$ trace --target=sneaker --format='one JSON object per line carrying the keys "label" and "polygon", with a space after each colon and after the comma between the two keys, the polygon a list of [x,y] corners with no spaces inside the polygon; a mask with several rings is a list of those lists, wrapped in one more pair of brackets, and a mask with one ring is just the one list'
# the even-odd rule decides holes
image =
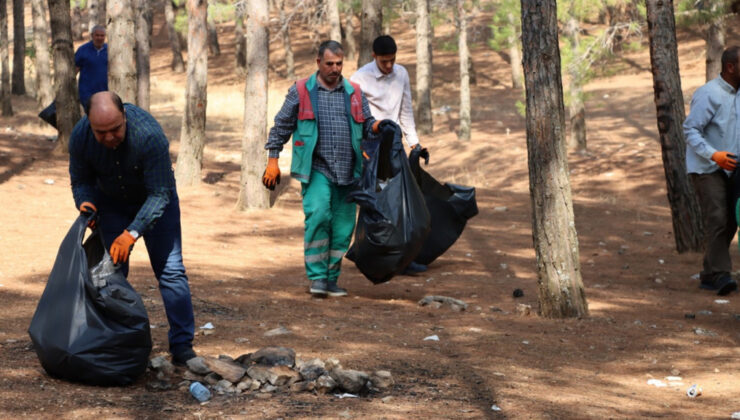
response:
{"label": "sneaker", "polygon": [[347,292],[346,289],[345,289],[338,287],[336,282],[332,283],[328,283],[326,289],[327,292],[329,296],[336,297],[347,296]]}
{"label": "sneaker", "polygon": [[418,273],[427,271],[427,266],[422,264],[417,263],[412,261],[408,266],[404,269],[403,274],[410,275]]}
{"label": "sneaker", "polygon": [[717,285],[717,295],[723,296],[728,294],[733,291],[737,290],[737,283],[730,275],[726,275],[719,278],[716,283]]}
{"label": "sneaker", "polygon": [[182,366],[186,365],[189,360],[193,358],[198,357],[191,346],[181,350],[173,353],[172,361],[174,365]]}
{"label": "sneaker", "polygon": [[309,290],[310,293],[315,296],[327,296],[327,284],[325,280],[312,280]]}

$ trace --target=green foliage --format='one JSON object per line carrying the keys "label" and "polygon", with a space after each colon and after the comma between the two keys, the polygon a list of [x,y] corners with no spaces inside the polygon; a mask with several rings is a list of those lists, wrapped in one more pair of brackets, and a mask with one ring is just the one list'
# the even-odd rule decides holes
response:
{"label": "green foliage", "polygon": [[440,48],[442,51],[451,52],[457,52],[459,48],[459,41],[457,36],[454,37],[450,39],[440,41]]}
{"label": "green foliage", "polygon": [[725,17],[730,14],[731,0],[679,0],[676,6],[676,22],[678,26],[687,27],[698,25],[705,25],[714,21]]}
{"label": "green foliage", "polygon": [[521,9],[520,0],[502,0],[498,2],[490,27],[492,36],[488,41],[488,46],[497,51],[501,51],[511,47],[510,42],[511,39],[519,39],[521,32]]}
{"label": "green foliage", "polygon": [[225,3],[213,1],[209,1],[208,6],[208,19],[220,23],[228,21],[232,21],[235,17],[235,5],[232,3]]}
{"label": "green foliage", "polygon": [[603,1],[585,0],[560,0],[557,8],[558,20],[561,22],[565,22],[572,17],[581,22],[589,21],[597,19],[600,12],[604,6]]}
{"label": "green foliage", "polygon": [[362,4],[361,0],[347,0],[339,2],[339,9],[341,13],[346,13],[350,11],[356,15],[360,15],[361,13]]}

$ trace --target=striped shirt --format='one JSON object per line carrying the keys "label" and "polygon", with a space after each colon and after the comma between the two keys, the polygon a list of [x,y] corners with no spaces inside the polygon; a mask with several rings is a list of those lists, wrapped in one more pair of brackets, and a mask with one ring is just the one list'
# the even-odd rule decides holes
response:
{"label": "striped shirt", "polygon": [[[353,172],[355,155],[351,143],[351,130],[348,116],[346,111],[344,83],[340,81],[334,89],[328,90],[317,80],[317,91],[318,103],[315,111],[318,127],[318,141],[313,155],[312,168],[322,173],[332,182],[338,185],[347,185],[353,182]],[[299,99],[295,83],[289,90],[282,108],[276,116],[274,125],[270,131],[265,149],[269,150],[269,157],[278,157],[285,144],[296,129]],[[364,129],[365,138],[370,134],[374,122],[367,99],[362,93],[362,111],[365,118]]]}
{"label": "striped shirt", "polygon": [[83,117],[76,125],[71,135],[69,144],[70,160],[69,169],[73,195],[77,209],[85,200],[95,204],[95,197],[101,193],[114,200],[126,204],[142,205],[135,218],[127,229],[136,231],[143,234],[161,217],[167,204],[176,192],[175,180],[169,150],[169,143],[161,127],[149,113],[131,104],[125,104],[126,126],[125,138],[121,144],[114,149],[106,148],[94,138],[87,115]]}

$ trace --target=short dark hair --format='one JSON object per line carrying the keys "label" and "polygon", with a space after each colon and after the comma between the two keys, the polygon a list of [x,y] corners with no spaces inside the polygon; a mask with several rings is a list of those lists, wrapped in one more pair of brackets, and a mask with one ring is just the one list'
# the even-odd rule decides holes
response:
{"label": "short dark hair", "polygon": [[325,51],[328,49],[334,54],[339,55],[344,53],[342,45],[338,42],[333,40],[328,40],[323,42],[319,45],[317,57],[323,59]]}
{"label": "short dark hair", "polygon": [[397,51],[397,46],[394,40],[391,36],[387,35],[383,35],[376,38],[373,43],[373,52],[377,55],[386,55],[395,54]]}
{"label": "short dark hair", "polygon": [[738,63],[738,59],[740,55],[740,46],[731,46],[724,50],[721,59],[722,69],[723,71],[728,64],[732,64],[737,65]]}

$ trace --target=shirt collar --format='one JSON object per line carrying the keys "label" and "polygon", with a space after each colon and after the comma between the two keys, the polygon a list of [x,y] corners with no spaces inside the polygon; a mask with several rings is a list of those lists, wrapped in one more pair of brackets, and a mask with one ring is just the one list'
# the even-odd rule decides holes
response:
{"label": "shirt collar", "polygon": [[373,60],[372,65],[372,71],[373,75],[376,79],[380,79],[386,77],[392,77],[396,73],[392,70],[391,73],[385,74],[381,72],[375,60]]}
{"label": "shirt collar", "polygon": [[334,89],[329,89],[324,86],[319,79],[318,74],[318,70],[316,73],[316,84],[318,89],[321,89],[330,92],[338,90],[343,90],[344,88],[344,78],[345,77],[341,76],[337,85]]}
{"label": "shirt collar", "polygon": [[736,89],[726,81],[724,79],[721,75],[717,77],[717,78],[721,87],[730,93],[735,94],[737,93],[737,89]]}

